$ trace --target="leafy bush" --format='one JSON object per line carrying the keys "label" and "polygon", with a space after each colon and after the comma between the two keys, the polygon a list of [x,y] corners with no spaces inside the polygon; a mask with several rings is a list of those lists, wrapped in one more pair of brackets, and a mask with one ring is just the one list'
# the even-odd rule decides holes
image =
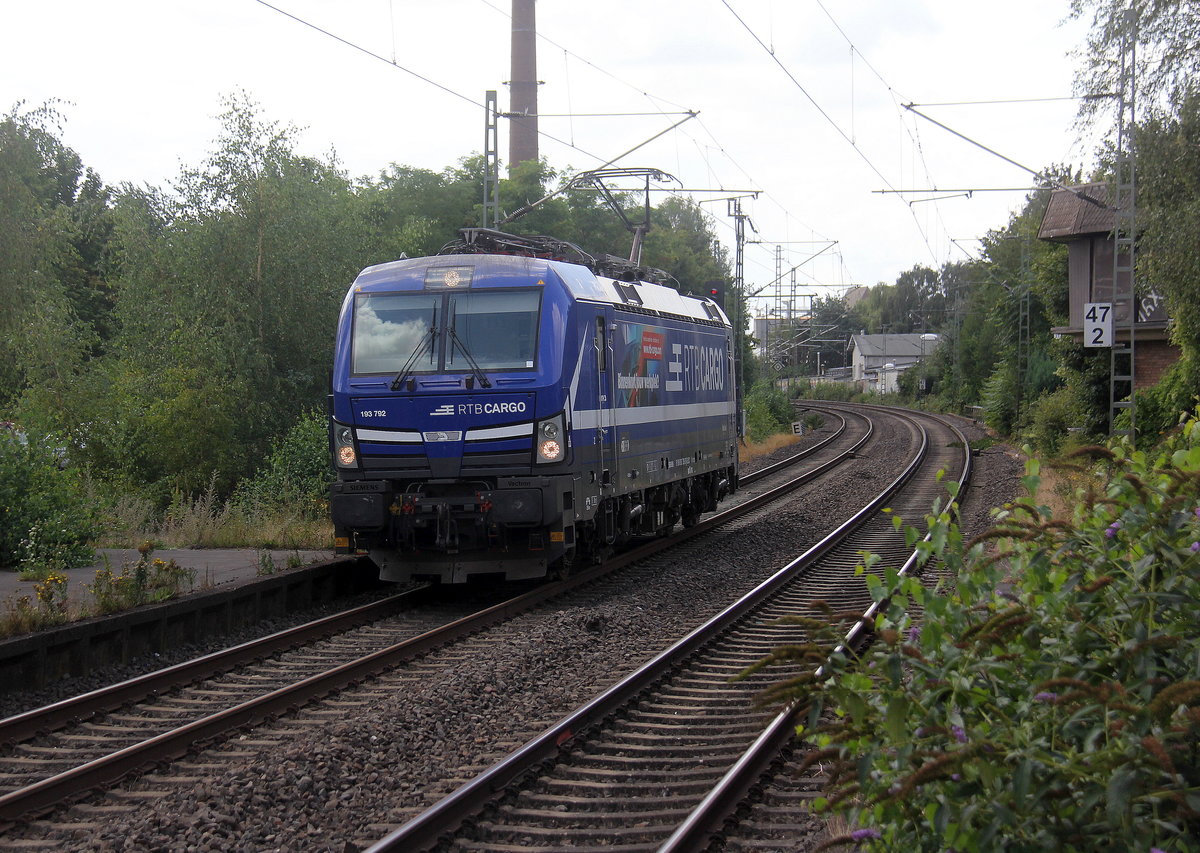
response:
{"label": "leafy bush", "polygon": [[795,396],[808,399],[845,402],[853,399],[860,394],[854,384],[847,382],[820,382],[812,386],[800,385]]}
{"label": "leafy bush", "polygon": [[1020,389],[1017,384],[1016,372],[1010,364],[1001,362],[985,380],[982,395],[983,418],[988,427],[1003,435],[1011,435],[1017,425],[1016,402],[1019,398]]}
{"label": "leafy bush", "polygon": [[769,383],[758,383],[746,396],[745,400],[747,436],[753,441],[761,441],[770,435],[781,432],[790,432],[794,412],[786,394]]}
{"label": "leafy bush", "polygon": [[97,510],[84,488],[78,471],[63,464],[62,452],[53,440],[20,433],[9,425],[0,427],[0,533],[0,567],[12,567],[20,563],[27,569],[60,570],[86,564],[93,558],[89,543],[98,533]]}
{"label": "leafy bush", "polygon": [[[1197,391],[1200,387],[1200,368],[1192,357],[1186,355],[1168,369],[1156,385],[1138,392],[1137,403],[1137,426],[1139,446],[1152,445],[1160,440],[1164,434],[1176,428],[1189,409],[1197,404]],[[1129,425],[1129,417],[1126,410],[1117,417],[1117,428],[1127,430]]]}
{"label": "leafy bush", "polygon": [[1057,455],[1074,431],[1081,431],[1085,422],[1084,405],[1074,387],[1066,386],[1040,397],[1032,404],[1030,412],[1030,426],[1026,433],[1027,440],[1040,452],[1048,456]]}
{"label": "leafy bush", "polygon": [[241,482],[235,491],[233,504],[244,513],[251,514],[286,506],[306,518],[323,517],[326,513],[327,489],[331,479],[326,416],[310,410],[273,446],[264,464],[253,477]]}
{"label": "leafy bush", "polygon": [[[1200,671],[1195,646],[1200,610],[1200,422],[1192,418],[1155,456],[1132,450],[1125,444],[1083,450],[1099,461],[1092,492],[1079,495],[1072,520],[1057,520],[1033,499],[1040,478],[1037,460],[1030,461],[1024,483],[1031,494],[1001,511],[992,538],[999,551],[985,557],[982,543],[964,544],[948,513],[936,506],[928,521],[930,540],[917,545],[927,559],[939,558],[958,577],[952,588],[932,592],[891,569],[866,577],[876,601],[890,599],[874,625],[879,640],[857,663],[836,657],[829,678],[809,688],[810,711],[802,735],[818,748],[811,760],[826,762],[831,779],[828,799],[817,803],[850,811],[855,838],[869,849],[928,851],[1200,851]],[[867,568],[874,570],[879,558],[867,557]],[[909,528],[910,544],[920,536]]]}

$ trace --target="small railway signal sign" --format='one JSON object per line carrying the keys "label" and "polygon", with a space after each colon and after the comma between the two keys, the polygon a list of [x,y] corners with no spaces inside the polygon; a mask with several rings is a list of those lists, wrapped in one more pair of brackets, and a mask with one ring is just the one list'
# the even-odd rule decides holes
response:
{"label": "small railway signal sign", "polygon": [[1085,303],[1083,327],[1084,335],[1084,346],[1092,348],[1108,348],[1113,346],[1113,303],[1103,302],[1096,303]]}

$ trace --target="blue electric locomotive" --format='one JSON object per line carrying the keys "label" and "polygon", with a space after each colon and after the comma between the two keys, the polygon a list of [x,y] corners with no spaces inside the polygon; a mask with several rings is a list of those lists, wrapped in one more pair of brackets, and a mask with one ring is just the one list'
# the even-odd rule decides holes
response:
{"label": "blue electric locomotive", "polygon": [[572,246],[543,238],[521,238],[470,228],[448,253],[368,267],[357,278],[344,301],[338,326],[332,390],[331,449],[338,478],[330,490],[338,553],[368,553],[385,580],[428,578],[454,584],[480,574],[520,580],[564,572],[579,560],[595,561],[629,537],[667,533],[679,520],[688,526],[737,486],[737,431],[731,325],[718,304],[640,279],[614,258],[591,258]]}

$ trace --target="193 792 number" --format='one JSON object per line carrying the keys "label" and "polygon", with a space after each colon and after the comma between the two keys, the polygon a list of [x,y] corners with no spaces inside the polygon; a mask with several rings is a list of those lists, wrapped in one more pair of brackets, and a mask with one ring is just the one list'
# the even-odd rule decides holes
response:
{"label": "193 792 number", "polygon": [[386,411],[382,410],[363,410],[359,412],[359,416],[363,418],[382,417],[386,416]]}

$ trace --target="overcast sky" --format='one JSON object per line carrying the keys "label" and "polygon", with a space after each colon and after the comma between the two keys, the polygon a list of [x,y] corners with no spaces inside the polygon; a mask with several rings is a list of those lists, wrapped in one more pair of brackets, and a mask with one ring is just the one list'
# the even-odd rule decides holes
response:
{"label": "overcast sky", "polygon": [[[700,114],[616,164],[664,169],[689,188],[726,191],[694,194],[714,216],[720,239],[733,246],[727,198],[735,190],[762,191],[741,201],[753,227],[745,261],[748,291],[774,280],[778,245],[785,271],[798,264],[797,293],[832,294],[854,284],[890,283],[910,266],[966,259],[987,229],[1002,227],[1025,196],[1020,192],[981,192],[949,198],[957,190],[1028,186],[1032,176],[904,109],[901,105],[1027,99],[1024,103],[918,107],[922,112],[1025,166],[1038,169],[1053,163],[1092,164],[1090,145],[1078,143],[1072,126],[1076,105],[1068,96],[1084,31],[1080,22],[1065,23],[1068,0],[701,0],[542,0],[537,4],[539,100],[543,154],[557,170],[590,169],[665,130],[691,109]],[[4,5],[5,50],[0,51],[0,108],[60,99],[65,141],[107,182],[169,186],[183,166],[198,166],[214,146],[223,96],[242,90],[261,106],[262,117],[300,128],[300,153],[321,156],[333,151],[350,176],[375,175],[391,163],[440,170],[483,148],[485,90],[499,89],[501,110],[508,106],[510,0],[272,0],[272,7],[255,0],[50,0]],[[935,188],[942,192],[907,195],[874,191]],[[281,10],[359,47],[351,47],[276,10]],[[501,157],[508,158],[507,127],[500,125]]]}

